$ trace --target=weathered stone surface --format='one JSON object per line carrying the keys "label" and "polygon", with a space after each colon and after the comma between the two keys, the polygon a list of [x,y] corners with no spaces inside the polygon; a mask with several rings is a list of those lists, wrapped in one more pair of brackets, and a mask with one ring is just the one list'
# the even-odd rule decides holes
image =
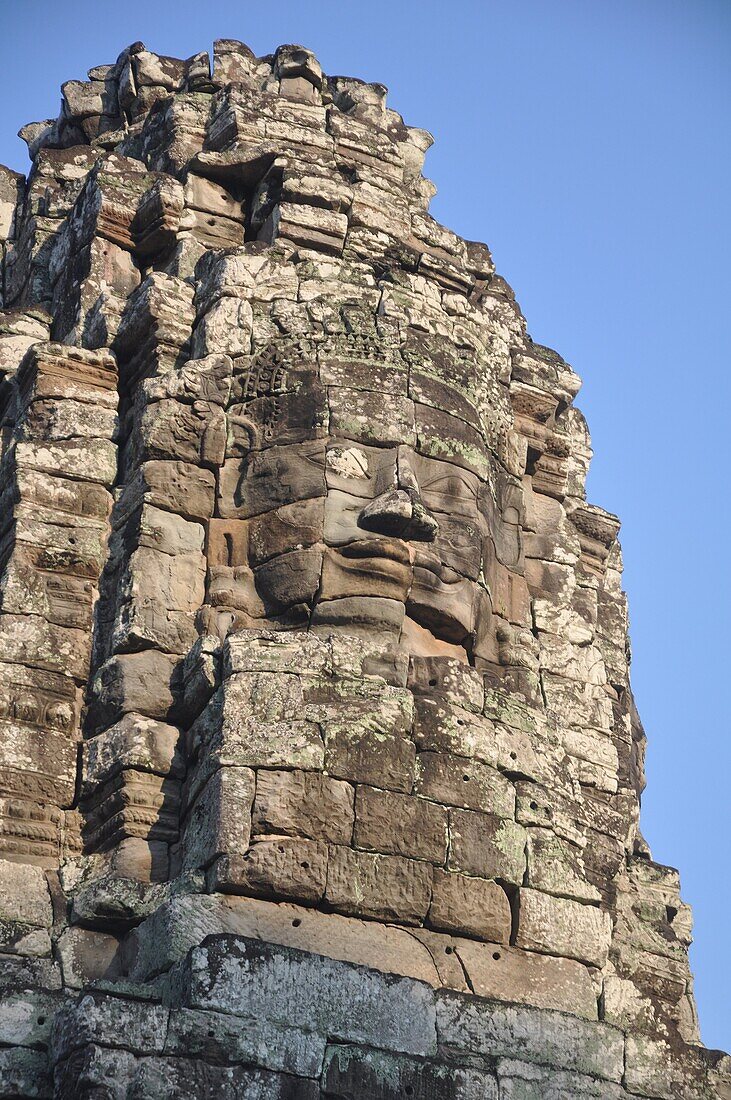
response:
{"label": "weathered stone surface", "polygon": [[[64,87],[61,117],[23,128],[33,166],[27,179],[0,166],[0,646],[0,986],[5,994],[0,1072],[2,1095],[71,1098],[244,1095],[261,1100],[415,1096],[437,1099],[731,1095],[727,1061],[701,1048],[687,957],[692,923],[675,872],[653,862],[638,827],[645,738],[632,698],[618,518],[585,500],[591,445],[572,367],[529,337],[519,306],[484,245],[463,240],[427,213],[434,186],[420,174],[431,139],[387,107],[384,86],[325,74],[309,49],[288,44],[261,58],[241,43],[224,39],[186,61],[155,54],[139,42]],[[438,1048],[433,989],[453,990],[442,997]]]}
{"label": "weathered stone surface", "polygon": [[96,994],[81,994],[76,1002],[68,1002],[55,1017],[53,1024],[52,1044],[55,1057],[60,1060],[66,1058],[74,1050],[90,1043],[99,1043],[109,1047],[119,1047],[138,1052],[153,1053],[162,1051],[167,1024],[169,1010],[163,1006]]}
{"label": "weathered stone surface", "polygon": [[606,961],[611,935],[611,919],[608,913],[591,905],[583,905],[570,899],[556,898],[538,891],[522,888],[518,895],[518,929],[515,942],[519,947],[580,960],[601,968]]}
{"label": "weathered stone surface", "polygon": [[431,895],[432,869],[428,864],[399,856],[374,854],[354,851],[343,846],[331,847],[327,876],[326,901],[333,907],[342,912],[384,920],[397,919],[405,924],[420,923],[426,915]]}
{"label": "weathered stone surface", "polygon": [[183,958],[189,949],[211,934],[225,932],[313,952],[324,956],[418,979],[437,986],[442,983],[431,954],[412,934],[404,929],[286,903],[276,903],[255,898],[194,896],[175,898],[160,907],[130,938],[127,945],[129,973],[137,980],[146,979]]}
{"label": "weathered stone surface", "polygon": [[0,1088],[6,1096],[25,1096],[35,1098],[49,1098],[53,1096],[53,1085],[51,1069],[46,1051],[33,1050],[25,1047],[13,1047],[0,1050]]}
{"label": "weathered stone surface", "polygon": [[183,863],[185,867],[204,869],[219,856],[241,857],[248,851],[251,829],[251,809],[255,787],[255,776],[251,769],[223,767],[214,773],[196,799],[186,820],[183,841],[184,854]]}
{"label": "weathered stone surface", "polygon": [[383,975],[371,970],[351,967],[294,950],[228,937],[209,940],[207,947],[194,949],[185,978],[185,995],[190,1007],[226,1011],[235,1015],[254,1016],[291,1025],[307,1014],[312,1029],[323,1035],[364,1043],[385,1049],[424,1055],[432,1054],[436,1049],[434,994],[429,987],[409,979]]}
{"label": "weathered stone surface", "polygon": [[560,1097],[600,1097],[609,1100],[627,1100],[629,1094],[619,1085],[584,1075],[542,1067],[529,1063],[507,1058],[498,1060],[498,1074],[500,1085],[500,1094],[511,1100],[556,1100]]}
{"label": "weathered stone surface", "polygon": [[445,809],[418,797],[383,791],[362,785],[357,788],[355,804],[355,826],[353,838],[356,847],[372,851],[378,851],[425,860],[441,866],[446,858],[448,841],[447,814]]}
{"label": "weathered stone surface", "polygon": [[498,771],[468,757],[454,756],[448,753],[422,752],[417,757],[414,789],[417,793],[441,803],[489,813],[509,819],[513,817],[515,809],[515,789]]}
{"label": "weathered stone surface", "polygon": [[624,1072],[624,1035],[614,1028],[578,1019],[570,1015],[475,999],[452,993],[443,993],[437,997],[437,1025],[440,1044],[469,1053],[521,1059],[596,1076],[603,1080],[619,1082]]}
{"label": "weathered stone surface", "polygon": [[254,1063],[267,1069],[282,1071],[304,1077],[319,1077],[325,1054],[326,1038],[307,1028],[293,1027],[266,1018],[231,1016],[225,1013],[182,1008],[174,1010],[170,1014],[164,1053],[176,1056],[195,1057],[211,1062],[229,1062]]}
{"label": "weathered stone surface", "polygon": [[233,853],[220,856],[212,868],[209,877],[211,888],[223,891],[269,897],[278,897],[313,904],[320,902],[325,892],[328,863],[327,847],[320,842],[283,836],[255,839],[244,856]]}
{"label": "weathered stone surface", "polygon": [[64,984],[73,989],[80,989],[98,979],[113,979],[121,973],[120,940],[116,936],[100,931],[73,926],[65,930],[58,940],[57,951],[62,969]]}
{"label": "weathered stone surface", "polygon": [[38,867],[25,864],[0,860],[0,950],[14,954],[34,956],[41,956],[51,954],[50,929],[53,922],[53,915],[50,891],[44,872]]}
{"label": "weathered stone surface", "polygon": [[4,1046],[14,1046],[44,1048],[48,1046],[53,1017],[61,1002],[60,995],[26,990],[4,994],[0,1010],[0,1042]]}
{"label": "weathered stone surface", "polygon": [[479,996],[501,1000],[506,989],[510,989],[510,999],[518,1003],[567,1012],[591,1020],[598,1018],[597,991],[588,969],[578,962],[492,944],[461,940],[453,946],[469,978],[470,988]]}
{"label": "weathered stone surface", "polygon": [[181,778],[184,772],[180,741],[180,731],[175,727],[138,714],[127,713],[116,723],[84,744],[82,791],[88,795],[100,784],[108,780],[124,768],[132,767],[157,774]]}
{"label": "weathered stone surface", "polygon": [[498,1100],[498,1087],[496,1078],[492,1073],[478,1069],[447,1066],[438,1062],[405,1058],[396,1058],[392,1055],[345,1046],[331,1046],[326,1053],[323,1083],[327,1096],[352,1098],[356,1100],[393,1100],[401,1096],[437,1096],[452,1100]]}
{"label": "weathered stone surface", "polygon": [[434,928],[459,934],[470,935],[495,943],[506,943],[510,940],[511,926],[510,904],[504,891],[494,882],[459,874],[434,870],[433,894],[427,922]]}
{"label": "weathered stone surface", "polygon": [[526,831],[515,823],[491,815],[462,810],[450,810],[450,848],[448,865],[450,869],[487,878],[499,878],[516,885],[522,884],[525,870]]}
{"label": "weathered stone surface", "polygon": [[274,833],[304,836],[339,844],[348,844],[352,838],[354,817],[354,790],[349,784],[326,777],[316,772],[281,772],[260,770],[257,775],[256,794],[253,809],[252,825],[255,833]]}
{"label": "weathered stone surface", "polygon": [[135,712],[153,718],[164,720],[169,716],[173,706],[172,681],[177,662],[174,656],[151,649],[138,653],[120,654],[109,659],[97,672],[90,686],[91,698],[91,711],[98,729],[110,726],[127,713]]}

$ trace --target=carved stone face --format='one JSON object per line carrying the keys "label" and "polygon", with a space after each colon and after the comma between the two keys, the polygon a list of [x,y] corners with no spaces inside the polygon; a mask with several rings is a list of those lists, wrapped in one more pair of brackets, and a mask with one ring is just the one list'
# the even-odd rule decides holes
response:
{"label": "carved stone face", "polygon": [[257,356],[235,360],[227,458],[220,473],[219,512],[225,518],[212,524],[210,596],[212,605],[235,609],[231,629],[268,621],[286,626],[310,621],[313,629],[343,629],[377,638],[416,654],[447,654],[499,664],[498,624],[522,623],[522,491],[496,458],[504,415],[502,389],[483,364],[474,363],[435,340],[398,348],[372,337],[355,350],[352,337],[297,346],[273,344]]}

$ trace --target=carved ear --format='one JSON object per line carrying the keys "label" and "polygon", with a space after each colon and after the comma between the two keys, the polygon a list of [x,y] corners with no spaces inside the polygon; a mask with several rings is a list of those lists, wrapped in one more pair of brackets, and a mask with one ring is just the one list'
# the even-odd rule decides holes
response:
{"label": "carved ear", "polygon": [[228,413],[229,423],[241,429],[246,435],[248,439],[248,450],[258,450],[261,445],[261,435],[260,426],[255,423],[251,418],[239,413],[235,414]]}

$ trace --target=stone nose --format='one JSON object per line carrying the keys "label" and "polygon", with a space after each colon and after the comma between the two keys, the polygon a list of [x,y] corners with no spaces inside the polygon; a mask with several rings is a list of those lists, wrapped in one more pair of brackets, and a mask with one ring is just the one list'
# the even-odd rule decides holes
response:
{"label": "stone nose", "polygon": [[362,509],[359,518],[359,525],[366,530],[411,541],[434,541],[440,526],[422,502],[417,489],[391,488],[381,494]]}

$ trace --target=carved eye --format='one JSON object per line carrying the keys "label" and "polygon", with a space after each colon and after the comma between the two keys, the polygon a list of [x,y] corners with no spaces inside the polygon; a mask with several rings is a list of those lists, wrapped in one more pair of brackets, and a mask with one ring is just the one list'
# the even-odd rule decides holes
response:
{"label": "carved eye", "polygon": [[476,500],[476,494],[472,485],[457,476],[441,476],[431,481],[423,478],[422,485],[422,491],[438,494],[452,499],[471,500]]}

